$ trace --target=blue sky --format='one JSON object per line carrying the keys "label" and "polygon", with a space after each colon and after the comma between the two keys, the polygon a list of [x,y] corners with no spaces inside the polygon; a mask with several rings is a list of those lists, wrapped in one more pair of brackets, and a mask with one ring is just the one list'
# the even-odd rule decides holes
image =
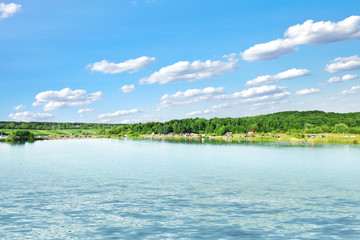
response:
{"label": "blue sky", "polygon": [[288,110],[320,110],[338,112],[351,112],[360,111],[360,17],[358,0],[340,1],[240,1],[201,1],[127,0],[87,1],[83,0],[43,1],[28,0],[24,1],[0,1],[0,87],[1,91],[0,120],[5,121],[13,120],[18,121],[104,122],[125,123],[155,121],[194,117],[231,117],[248,116]]}

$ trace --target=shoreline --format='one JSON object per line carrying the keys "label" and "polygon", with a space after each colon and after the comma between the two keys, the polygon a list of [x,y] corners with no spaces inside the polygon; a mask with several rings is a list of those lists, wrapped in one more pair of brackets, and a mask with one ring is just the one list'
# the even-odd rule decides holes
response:
{"label": "shoreline", "polygon": [[[87,135],[65,136],[50,136],[42,137],[36,136],[35,141],[52,140],[92,139],[108,138],[119,139],[132,139],[147,140],[151,139],[158,140],[187,140],[191,141],[193,140],[199,142],[203,140],[212,140],[222,142],[234,142],[232,141],[241,142],[250,142],[254,143],[259,142],[279,142],[300,143],[298,144],[306,143],[317,144],[315,143],[330,144],[341,144],[356,145],[360,144],[360,135],[353,135],[349,136],[344,134],[322,134],[310,135],[311,137],[300,138],[290,135],[283,134],[255,136],[251,136],[245,137],[241,134],[235,134],[232,136],[197,136],[177,136],[179,135],[174,136],[162,135],[159,134],[155,135],[150,135],[128,136],[116,136],[94,135]],[[1,138],[0,142],[4,142],[11,143],[10,141],[6,141],[6,138]],[[319,135],[325,136],[323,137],[317,136]]]}
{"label": "shoreline", "polygon": [[[156,136],[142,135],[134,137],[130,136],[129,137],[107,136],[95,136],[87,135],[89,136],[66,137],[58,137],[54,136],[45,138],[36,138],[35,141],[57,140],[61,140],[98,139],[106,139],[110,138],[115,139],[127,139],[150,140],[187,140],[191,141],[193,140],[199,142],[203,139],[206,140],[210,140],[222,142],[250,142],[254,143],[259,142],[279,142],[300,143],[298,144],[306,143],[310,143],[314,144],[318,143],[327,144],[339,144],[356,145],[360,144],[360,136],[351,137],[345,138],[334,137],[316,138],[296,138],[291,136],[287,137],[281,136],[281,133],[279,138],[263,136],[265,137],[243,137],[235,136],[231,137],[221,136],[192,137],[172,136]],[[4,139],[0,139],[0,142],[13,143]]]}
{"label": "shoreline", "polygon": [[220,136],[195,137],[183,137],[173,136],[175,137],[167,136],[158,136],[152,137],[146,136],[142,136],[139,138],[148,139],[154,139],[161,140],[159,139],[174,140],[178,140],[187,139],[191,140],[200,139],[208,139],[220,141],[228,141],[257,142],[279,142],[300,143],[320,143],[327,144],[325,143],[334,144],[343,144],[356,145],[360,144],[360,136],[350,137],[344,137],[337,136],[333,137],[333,136],[321,138],[319,137],[301,138],[297,138],[293,136],[287,136],[284,134],[278,134],[279,138],[266,136],[260,137],[239,137],[240,133],[232,137]]}

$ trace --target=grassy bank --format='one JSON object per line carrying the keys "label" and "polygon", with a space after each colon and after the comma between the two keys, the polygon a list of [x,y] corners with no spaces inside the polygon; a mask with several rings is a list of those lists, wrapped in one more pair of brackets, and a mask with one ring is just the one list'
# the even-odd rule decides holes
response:
{"label": "grassy bank", "polygon": [[[283,141],[295,143],[325,143],[348,144],[360,144],[360,135],[348,134],[331,133],[313,134],[307,134],[303,137],[299,137],[300,134],[295,134],[291,135],[281,133],[277,134],[255,134],[254,137],[250,136],[245,138],[243,134],[236,134],[231,137],[223,136],[208,136],[204,137],[207,138],[222,141],[226,140],[227,141],[239,140],[243,141],[260,142],[270,142]],[[158,135],[153,136],[149,135],[141,135],[142,138],[167,139],[183,139],[185,138],[190,139],[194,139],[201,138],[197,136],[187,137],[178,136]]]}
{"label": "grassy bank", "polygon": [[[126,136],[127,138],[146,139],[169,139],[173,140],[205,138],[222,141],[231,141],[235,140],[238,141],[263,142],[270,142],[283,141],[295,143],[325,143],[348,144],[360,144],[360,134],[332,133],[308,134],[302,134],[296,133],[292,134],[278,133],[259,133],[252,136],[245,137],[245,134],[235,134],[231,137],[225,136],[214,136],[206,135],[201,137],[197,134],[193,136],[181,136],[177,134],[173,135],[158,134],[152,135],[132,135]],[[98,129],[88,129],[84,130],[78,129],[65,129],[61,130],[27,130],[37,137],[47,137],[45,139],[60,139],[89,138],[124,138],[124,135],[98,135]],[[13,130],[5,129],[1,131],[6,134],[10,134]],[[5,139],[0,139],[0,141],[5,141]]]}
{"label": "grassy bank", "polygon": [[[26,131],[28,131],[32,133],[36,136],[47,136],[52,135],[50,136],[60,135],[64,136],[81,135],[97,135],[97,129],[85,129],[87,130],[81,129],[72,129],[52,130],[34,130],[30,129]],[[0,131],[6,134],[10,134],[13,130],[14,131],[16,130],[8,129],[3,129]]]}

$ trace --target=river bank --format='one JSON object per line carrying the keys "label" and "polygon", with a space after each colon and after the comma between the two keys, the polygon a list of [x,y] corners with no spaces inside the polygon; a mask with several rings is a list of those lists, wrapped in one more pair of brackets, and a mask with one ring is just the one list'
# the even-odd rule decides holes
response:
{"label": "river bank", "polygon": [[289,135],[281,133],[275,134],[268,133],[256,135],[258,134],[251,135],[239,134],[235,134],[231,136],[199,136],[199,134],[186,136],[173,135],[159,135],[161,134],[153,135],[142,135],[136,138],[153,139],[188,139],[192,140],[198,139],[205,138],[222,141],[233,141],[256,142],[275,142],[279,141],[283,142],[300,143],[324,143],[347,144],[360,144],[360,135],[353,135],[333,133],[311,134],[300,135],[300,137],[293,135]]}
{"label": "river bank", "polygon": [[[83,135],[75,135],[68,133],[68,135],[45,135],[47,136],[39,135],[35,135],[34,140],[44,140],[77,139],[109,138],[118,138],[141,139],[157,139],[178,140],[187,139],[196,141],[200,139],[209,139],[221,141],[225,141],[262,142],[275,142],[280,141],[280,142],[303,143],[322,143],[345,144],[360,144],[360,135],[354,134],[327,133],[315,134],[302,134],[298,133],[294,134],[275,133],[243,134],[230,134],[223,136],[214,136],[203,134],[157,134],[135,135],[97,135],[93,134]],[[0,139],[3,142],[7,141],[6,136],[2,136]]]}

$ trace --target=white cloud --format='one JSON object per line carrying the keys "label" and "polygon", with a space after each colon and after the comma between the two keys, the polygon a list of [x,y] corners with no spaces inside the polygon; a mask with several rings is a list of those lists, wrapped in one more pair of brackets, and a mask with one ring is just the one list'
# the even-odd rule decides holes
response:
{"label": "white cloud", "polygon": [[244,51],[241,55],[244,60],[248,61],[269,60],[298,50],[298,45],[313,44],[324,44],[341,41],[352,39],[360,39],[360,16],[351,16],[339,22],[321,21],[313,23],[313,20],[306,20],[303,24],[299,24],[289,27],[284,34],[284,38],[275,40],[265,43],[257,44]]}
{"label": "white cloud", "polygon": [[299,69],[293,68],[286,71],[282,72],[281,72],[275,75],[263,75],[256,78],[252,80],[246,82],[246,86],[258,85],[269,84],[273,83],[274,81],[278,81],[282,80],[291,79],[303,76],[309,75],[310,73],[310,71],[306,69]]}
{"label": "white cloud", "polygon": [[0,18],[3,18],[1,19],[7,18],[11,16],[15,13],[19,11],[21,7],[21,5],[20,4],[10,3],[8,4],[0,3],[0,14],[1,12]]}
{"label": "white cloud", "polygon": [[324,86],[323,85],[335,83],[345,81],[354,80],[352,79],[357,79],[358,77],[358,75],[354,75],[346,74],[347,75],[343,75],[341,78],[337,76],[329,78],[326,83],[322,83],[318,85],[320,86]]}
{"label": "white cloud", "polygon": [[100,91],[93,93],[87,94],[86,90],[72,90],[69,88],[65,88],[59,91],[48,91],[42,92],[36,95],[36,102],[33,103],[33,106],[43,106],[44,110],[47,111],[54,110],[62,108],[75,107],[79,107],[89,105],[102,98],[102,92]]}
{"label": "white cloud", "polygon": [[279,57],[279,56],[288,54],[298,50],[296,46],[291,40],[287,39],[278,39],[265,43],[257,44],[244,51],[241,55],[243,59],[244,60],[254,62],[252,61],[267,60]]}
{"label": "white cloud", "polygon": [[219,104],[215,105],[212,106],[211,109],[218,109],[227,108],[241,104],[245,104],[257,102],[266,102],[274,100],[278,100],[286,97],[290,95],[290,91],[289,93],[286,89],[283,89],[283,92],[270,94],[262,96],[251,97],[243,99],[238,100],[234,102],[228,103]]}
{"label": "white cloud", "polygon": [[349,57],[339,57],[333,60],[332,60],[330,64],[327,64],[325,69],[330,73],[336,73],[351,70],[355,70],[360,69],[360,58],[356,55]]}
{"label": "white cloud", "polygon": [[306,95],[311,94],[318,93],[321,91],[318,89],[312,88],[310,89],[303,89],[296,92],[295,95]]}
{"label": "white cloud", "polygon": [[327,83],[331,84],[332,83],[340,82],[341,81],[340,77],[330,77],[332,78],[328,79]]}
{"label": "white cloud", "polygon": [[159,71],[155,72],[148,77],[140,79],[139,84],[152,84],[156,83],[163,84],[183,80],[193,81],[215,77],[228,72],[235,70],[236,66],[237,60],[229,60],[228,62],[216,61],[208,60],[204,62],[198,61],[191,62],[185,61],[181,61],[169,66],[161,68]]}
{"label": "white cloud", "polygon": [[135,88],[134,84],[130,84],[132,85],[125,85],[120,88],[124,93],[128,93],[134,91],[135,89]]}
{"label": "white cloud", "polygon": [[102,122],[109,122],[113,121],[118,118],[125,116],[133,115],[136,114],[144,112],[144,111],[139,110],[135,108],[136,109],[126,110],[120,110],[113,113],[101,114],[98,117],[98,119]]}
{"label": "white cloud", "polygon": [[[267,86],[256,87],[247,89],[242,91],[229,94],[220,94],[225,90],[222,88],[213,88],[210,94],[204,94],[202,90],[202,94],[187,94],[187,96],[191,96],[193,97],[182,101],[173,101],[176,100],[186,98],[185,92],[182,92],[171,95],[166,94],[162,97],[162,101],[157,105],[157,110],[159,110],[170,107],[187,105],[206,101],[211,100],[226,100],[240,98],[246,98],[235,104],[250,102],[263,101],[271,99],[276,99],[284,97],[291,94],[287,91],[287,87],[284,87],[267,85]],[[221,108],[231,106],[233,105],[226,103],[224,104],[215,105],[212,109]],[[200,92],[198,91],[194,91],[191,93]]]}
{"label": "white cloud", "polygon": [[213,96],[207,95],[203,96],[200,96],[183,101],[177,101],[169,100],[161,101],[157,106],[156,110],[158,111],[162,109],[171,107],[187,105],[205,101],[213,99]]}
{"label": "white cloud", "polygon": [[[180,106],[195,103],[204,101],[212,99],[214,96],[220,93],[224,93],[225,92],[225,88],[221,87],[206,87],[208,88],[200,89],[190,89],[183,92],[180,91],[172,95],[166,94],[161,97],[161,101],[157,106],[157,110],[159,110],[175,106]],[[192,98],[185,101],[174,101],[176,100],[183,99],[185,98]]]}
{"label": "white cloud", "polygon": [[154,122],[159,121],[159,116],[153,115],[144,115],[139,118],[133,119],[126,119],[119,122],[122,124],[130,124],[139,123]]}
{"label": "white cloud", "polygon": [[248,109],[252,111],[262,109],[260,108],[266,107],[270,105],[273,105],[278,104],[276,105],[287,103],[288,101],[286,100],[284,101],[269,101],[257,103],[254,104]]}
{"label": "white cloud", "polygon": [[218,100],[228,99],[243,98],[247,98],[255,96],[266,95],[279,93],[288,91],[287,90],[287,87],[283,87],[272,85],[265,85],[267,86],[255,87],[244,90],[240,92],[236,92],[231,94],[224,94],[215,96],[214,98]]}
{"label": "white cloud", "polygon": [[235,60],[235,57],[239,54],[233,53],[229,53],[231,54],[226,54],[221,57],[226,58],[227,58],[232,61],[233,60]]}
{"label": "white cloud", "polygon": [[342,91],[341,93],[342,95],[347,94],[354,94],[358,92],[359,89],[360,91],[360,86],[355,86],[351,87],[351,89]]}
{"label": "white cloud", "polygon": [[79,118],[84,118],[88,116],[86,114],[94,112],[94,109],[90,108],[86,108],[84,109],[80,109],[78,110]]}
{"label": "white cloud", "polygon": [[99,62],[97,62],[93,64],[89,64],[87,67],[91,69],[93,71],[97,71],[102,72],[108,74],[113,74],[125,72],[133,73],[149,65],[154,61],[156,60],[154,59],[156,58],[152,57],[143,56],[135,59],[130,59],[123,62],[118,63],[108,62],[107,60],[103,60]]}
{"label": "white cloud", "polygon": [[162,102],[163,101],[175,99],[180,99],[189,97],[193,97],[201,95],[212,95],[225,92],[225,88],[223,87],[216,87],[218,88],[210,87],[206,87],[208,88],[200,89],[190,89],[183,92],[180,91],[172,95],[166,94],[161,97]]}
{"label": "white cloud", "polygon": [[26,106],[21,104],[19,105],[14,107],[14,110],[19,110],[27,108],[26,107]]}
{"label": "white cloud", "polygon": [[82,114],[95,112],[94,111],[94,109],[90,108],[86,108],[84,109],[80,109],[78,110],[78,114]]}
{"label": "white cloud", "polygon": [[203,111],[195,111],[188,113],[184,114],[187,116],[192,116],[207,115],[213,113],[214,113],[216,112],[212,109],[207,109]]}
{"label": "white cloud", "polygon": [[342,79],[344,81],[346,81],[356,79],[358,78],[358,75],[353,75],[347,74],[343,76]]}
{"label": "white cloud", "polygon": [[54,117],[52,114],[44,113],[33,113],[26,111],[27,112],[11,113],[8,117],[12,119],[12,120],[19,121],[29,122],[40,121],[45,121],[51,119],[55,118]]}

